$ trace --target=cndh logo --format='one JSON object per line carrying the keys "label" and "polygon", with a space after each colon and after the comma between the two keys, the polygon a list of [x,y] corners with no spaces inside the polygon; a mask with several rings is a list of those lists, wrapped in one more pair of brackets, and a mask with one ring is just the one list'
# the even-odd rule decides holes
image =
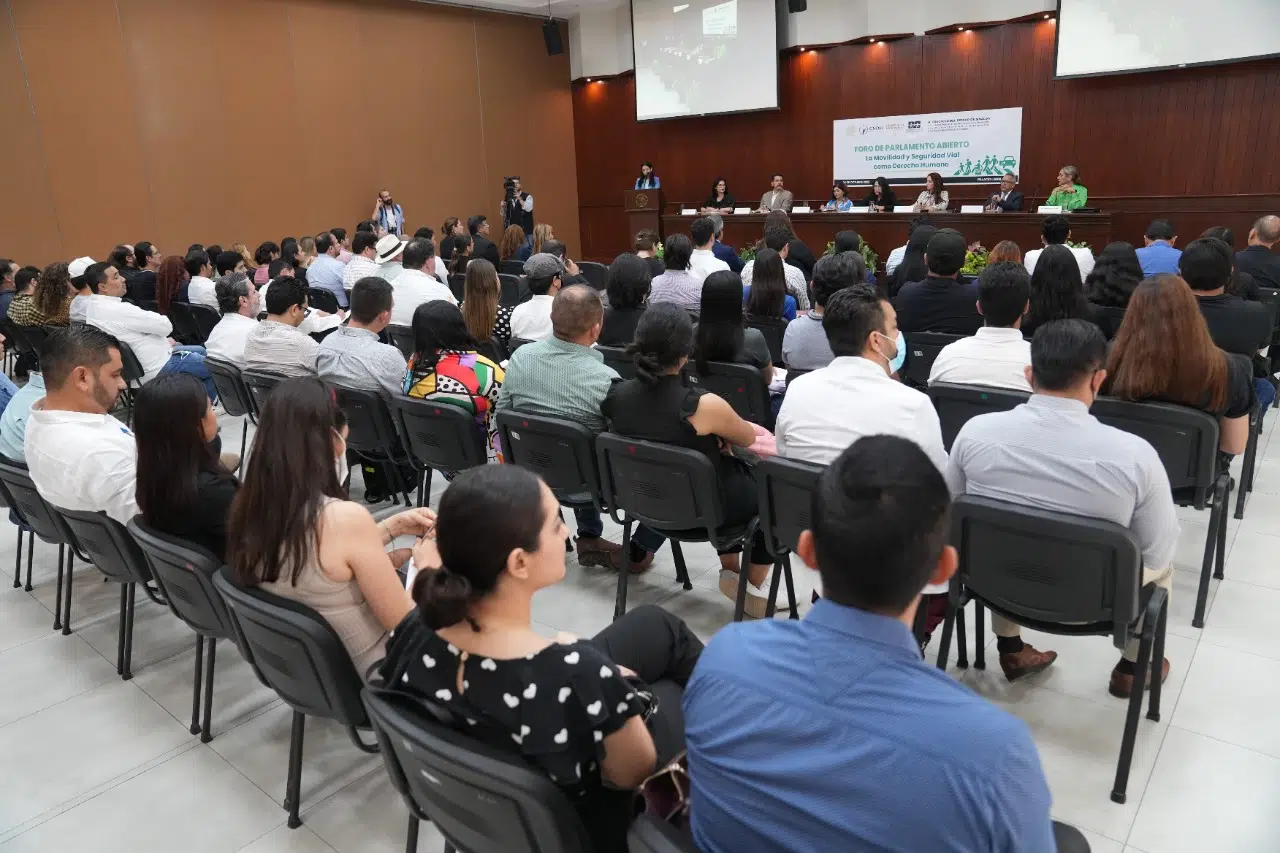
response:
{"label": "cndh logo", "polygon": [[911,121],[907,122],[907,130],[909,131],[922,129],[922,122],[917,120],[918,121]]}
{"label": "cndh logo", "polygon": [[869,133],[881,131],[886,128],[882,125],[867,125],[865,126],[861,126],[858,131],[859,135],[866,135]]}

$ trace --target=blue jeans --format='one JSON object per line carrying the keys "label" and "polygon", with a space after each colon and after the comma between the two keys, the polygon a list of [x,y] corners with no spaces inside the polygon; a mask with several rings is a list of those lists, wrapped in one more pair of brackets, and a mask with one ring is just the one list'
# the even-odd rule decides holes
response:
{"label": "blue jeans", "polygon": [[1276,390],[1270,381],[1264,378],[1255,378],[1255,393],[1257,398],[1261,413],[1265,413],[1276,397]]}
{"label": "blue jeans", "polygon": [[182,373],[194,376],[202,381],[211,402],[216,401],[217,397],[216,389],[211,376],[205,364],[205,348],[201,346],[178,346],[173,349],[170,359],[160,371],[161,374],[170,373]]}
{"label": "blue jeans", "polygon": [[[578,536],[586,538],[599,538],[603,533],[603,521],[599,511],[592,507],[587,507],[574,510],[578,531]],[[665,541],[665,537],[641,524],[633,528],[631,540],[638,548],[650,553],[655,553]]]}

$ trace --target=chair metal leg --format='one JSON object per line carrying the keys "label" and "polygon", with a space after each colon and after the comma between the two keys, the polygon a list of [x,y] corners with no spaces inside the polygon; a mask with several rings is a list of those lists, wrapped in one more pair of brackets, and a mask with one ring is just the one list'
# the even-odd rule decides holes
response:
{"label": "chair metal leg", "polygon": [[624,522],[621,555],[622,564],[619,573],[614,614],[613,618],[615,622],[625,613],[626,607],[627,590],[630,571],[630,550],[632,523],[629,519]]}
{"label": "chair metal leg", "polygon": [[981,603],[975,601],[975,637],[974,668],[980,670],[985,670],[985,646],[984,623],[984,609]]}
{"label": "chair metal leg", "polygon": [[[65,545],[59,545],[59,551],[57,569],[56,591],[53,630],[59,630],[62,625],[62,605],[64,581],[65,561],[64,557]],[[34,539],[34,533],[30,533],[28,539]]]}
{"label": "chair metal leg", "polygon": [[1230,505],[1231,486],[1229,482],[1222,498],[1223,506],[1219,515],[1217,544],[1216,549],[1214,578],[1220,580],[1224,578],[1224,567],[1228,521],[1228,512]]}
{"label": "chair metal leg", "polygon": [[1152,663],[1153,680],[1148,701],[1147,719],[1158,722],[1160,718],[1160,704],[1162,692],[1164,651],[1167,623],[1168,606],[1167,595],[1163,590],[1159,590],[1153,595],[1153,599],[1159,598],[1157,620],[1155,630]]}
{"label": "chair metal leg", "polygon": [[211,637],[209,641],[204,686],[204,700],[202,730],[200,739],[202,743],[207,743],[212,739],[211,728],[211,715],[213,696],[213,687],[215,668],[216,638]]}
{"label": "chair metal leg", "polygon": [[416,853],[418,846],[419,820],[414,816],[410,814],[407,832],[406,853]]}
{"label": "chair metal leg", "polygon": [[65,581],[62,604],[63,608],[63,620],[62,631],[63,635],[69,635],[71,631],[71,621],[70,616],[72,596],[72,589],[74,566],[74,548],[66,547],[67,555]]}
{"label": "chair metal leg", "polygon": [[1203,628],[1209,582],[1211,575],[1215,548],[1218,540],[1218,526],[1222,512],[1222,501],[1218,499],[1221,495],[1215,495],[1214,505],[1211,509],[1209,528],[1206,536],[1200,577],[1195,608],[1192,621],[1193,627]]}
{"label": "chair metal leg", "polygon": [[32,591],[32,579],[33,555],[35,536],[34,532],[29,531],[27,535],[27,560],[26,591]]}
{"label": "chair metal leg", "polygon": [[[766,607],[766,618],[771,619],[776,615],[776,599],[782,572],[779,565],[775,562],[771,576],[770,585]],[[748,551],[744,549],[744,564],[742,568],[743,575],[746,576],[746,567],[748,563]]]}
{"label": "chair metal leg", "polygon": [[955,625],[957,649],[956,667],[966,670],[969,666],[966,631],[963,604],[957,604],[956,609]]}
{"label": "chair metal leg", "polygon": [[1261,412],[1255,412],[1250,424],[1250,434],[1242,464],[1238,495],[1234,517],[1238,520],[1244,517],[1246,501],[1252,489],[1256,460],[1256,454],[1257,444],[1260,438],[1261,420]]}
{"label": "chair metal leg", "polygon": [[780,564],[782,570],[785,574],[785,579],[787,591],[791,602],[789,618],[794,620],[798,620],[798,604],[794,587],[794,583],[789,556],[785,554]]}
{"label": "chair metal leg", "polygon": [[123,677],[125,671],[124,666],[127,599],[127,584],[120,584],[120,601],[118,625],[117,668],[117,673]]}
{"label": "chair metal leg", "polygon": [[242,439],[240,453],[240,459],[237,467],[237,471],[244,471],[248,453],[247,437],[248,417],[242,418]]}
{"label": "chair metal leg", "polygon": [[200,705],[202,678],[204,639],[202,635],[197,634],[195,656],[192,713],[189,731],[193,734],[199,734],[201,729],[198,723],[198,717]]}
{"label": "chair metal leg", "polygon": [[913,635],[918,646],[923,646],[925,639],[925,632],[927,624],[929,598],[923,596],[918,604],[913,624]]}
{"label": "chair metal leg", "polygon": [[15,565],[13,583],[15,589],[22,587],[21,575],[22,559],[22,549],[23,531],[20,525],[17,529],[17,544],[15,552]]}
{"label": "chair metal leg", "polygon": [[943,629],[938,650],[937,667],[945,672],[948,662],[952,635],[955,625],[958,611],[954,601],[949,598],[947,610],[943,624]]}
{"label": "chair metal leg", "polygon": [[737,622],[742,621],[745,617],[745,604],[748,580],[747,574],[740,565],[738,576],[738,586],[735,601],[735,605],[733,621]]}
{"label": "chair metal leg", "polygon": [[1138,659],[1134,668],[1133,688],[1131,692],[1113,790],[1111,794],[1111,801],[1121,804],[1126,803],[1126,791],[1136,737],[1137,728],[1150,661],[1152,640],[1155,627],[1149,618],[1144,620],[1139,647]]}
{"label": "chair metal leg", "polygon": [[670,544],[678,582],[682,583],[685,590],[692,590],[692,585],[683,554],[679,543],[671,539]]}
{"label": "chair metal leg", "polygon": [[457,853],[456,848],[450,843],[446,841],[443,853]]}
{"label": "chair metal leg", "polygon": [[290,829],[297,828],[301,823],[298,813],[300,802],[300,781],[304,739],[305,715],[295,709],[292,719],[291,736],[285,800],[284,807],[288,814],[287,824]]}
{"label": "chair metal leg", "polygon": [[125,622],[124,653],[124,671],[121,678],[129,681],[132,677],[132,671],[131,667],[132,659],[134,616],[136,605],[136,583],[127,583],[127,608],[124,615]]}

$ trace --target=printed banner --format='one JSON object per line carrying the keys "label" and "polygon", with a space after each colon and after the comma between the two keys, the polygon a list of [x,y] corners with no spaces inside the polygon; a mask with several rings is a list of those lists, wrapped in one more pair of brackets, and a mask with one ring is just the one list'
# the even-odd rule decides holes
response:
{"label": "printed banner", "polygon": [[890,183],[921,184],[929,172],[940,173],[947,184],[998,182],[1006,171],[1018,173],[1020,161],[1022,107],[997,109],[838,120],[834,122],[833,180],[864,185],[883,175]]}

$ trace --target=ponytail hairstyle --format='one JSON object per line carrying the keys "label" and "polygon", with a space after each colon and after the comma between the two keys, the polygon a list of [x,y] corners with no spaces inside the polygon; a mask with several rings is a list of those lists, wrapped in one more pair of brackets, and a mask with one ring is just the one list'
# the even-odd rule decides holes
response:
{"label": "ponytail hairstyle", "polygon": [[453,255],[449,262],[449,268],[450,274],[465,274],[468,262],[471,258],[471,251],[473,244],[473,239],[469,234],[454,236]]}
{"label": "ponytail hairstyle", "polygon": [[518,549],[534,553],[539,547],[542,528],[546,521],[539,477],[515,465],[485,465],[459,473],[441,497],[437,513],[437,545],[442,564],[438,570],[420,572],[411,590],[423,623],[434,631],[467,621],[475,631],[481,630],[470,613],[473,605],[493,592],[505,572],[510,554]]}
{"label": "ponytail hairstyle", "polygon": [[688,312],[674,303],[660,302],[649,306],[640,317],[633,341],[625,350],[632,358],[636,368],[636,377],[647,386],[654,387],[671,369],[680,365],[682,359],[687,359],[692,351],[694,335],[693,324]]}

